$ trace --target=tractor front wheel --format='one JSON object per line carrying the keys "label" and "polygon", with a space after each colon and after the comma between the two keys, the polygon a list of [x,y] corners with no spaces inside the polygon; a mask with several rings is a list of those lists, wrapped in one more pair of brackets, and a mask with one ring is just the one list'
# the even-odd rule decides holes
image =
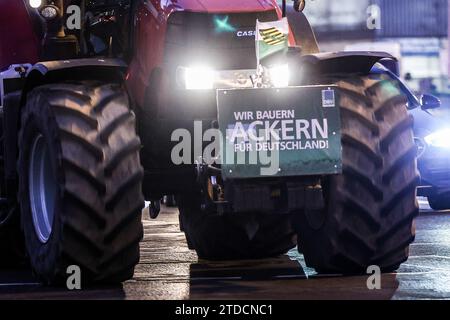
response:
{"label": "tractor front wheel", "polygon": [[67,268],[72,265],[79,266],[83,283],[99,282],[106,283],[122,282],[133,276],[135,266],[139,260],[139,243],[143,235],[141,212],[144,204],[141,188],[143,173],[139,158],[140,141],[135,132],[135,117],[129,108],[127,95],[120,86],[113,84],[83,82],[74,84],[70,83],[53,84],[37,87],[29,93],[22,115],[19,142],[19,179],[21,218],[27,249],[34,272],[44,283],[62,282],[67,276]]}

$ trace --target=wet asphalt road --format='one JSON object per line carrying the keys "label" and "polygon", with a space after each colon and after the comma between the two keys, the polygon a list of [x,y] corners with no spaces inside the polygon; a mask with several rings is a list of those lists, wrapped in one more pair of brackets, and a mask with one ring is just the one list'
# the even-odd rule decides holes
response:
{"label": "wet asphalt road", "polygon": [[417,235],[415,243],[411,246],[410,259],[394,274],[382,275],[381,290],[368,290],[366,284],[367,276],[345,277],[334,275],[319,276],[305,266],[302,256],[292,250],[289,254],[272,259],[253,261],[215,262],[198,261],[196,254],[188,249],[183,235],[178,228],[177,209],[164,209],[157,221],[149,221],[144,211],[145,238],[141,246],[141,263],[137,266],[134,279],[120,286],[108,287],[97,287],[75,292],[59,288],[44,287],[35,282],[29,271],[0,271],[0,299],[450,299],[450,212],[432,212],[426,203],[421,202],[422,211],[417,221]]}

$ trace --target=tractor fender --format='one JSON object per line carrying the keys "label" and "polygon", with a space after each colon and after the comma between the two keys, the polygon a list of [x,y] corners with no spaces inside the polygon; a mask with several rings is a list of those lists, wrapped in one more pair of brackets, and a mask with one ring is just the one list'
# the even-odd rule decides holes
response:
{"label": "tractor fender", "polygon": [[26,104],[27,94],[36,87],[42,85],[52,83],[56,83],[67,80],[104,80],[110,82],[116,82],[120,83],[124,81],[124,75],[128,66],[123,60],[117,59],[110,59],[88,58],[86,59],[80,59],[44,62],[40,62],[34,65],[22,73],[21,77],[25,78],[22,86],[15,87],[14,91],[5,95],[5,102],[3,108],[5,125],[4,130],[6,134],[5,141],[5,174],[8,180],[12,180],[13,190],[16,183],[16,166],[18,150],[18,132],[20,129],[21,108]]}
{"label": "tractor fender", "polygon": [[87,58],[85,59],[78,59],[41,62],[35,64],[27,74],[24,88],[22,96],[22,104],[25,102],[26,94],[34,88],[39,85],[58,82],[66,80],[106,80],[110,82],[123,82],[124,74],[127,68],[127,64],[122,59],[106,58]]}
{"label": "tractor fender", "polygon": [[336,52],[324,53],[310,54],[300,57],[298,62],[301,68],[317,74],[346,74],[357,73],[368,74],[374,65],[379,62],[389,68],[396,68],[397,64],[397,59],[393,56],[387,53],[382,52],[351,51],[347,52]]}

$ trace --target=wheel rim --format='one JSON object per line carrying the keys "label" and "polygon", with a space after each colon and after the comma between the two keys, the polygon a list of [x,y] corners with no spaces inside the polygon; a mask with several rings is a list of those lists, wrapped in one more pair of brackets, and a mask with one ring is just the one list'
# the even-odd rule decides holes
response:
{"label": "wheel rim", "polygon": [[54,211],[56,191],[56,187],[55,178],[52,171],[49,150],[46,142],[42,134],[39,134],[34,140],[32,146],[30,158],[29,173],[29,184],[30,204],[35,231],[37,236],[42,243],[47,243],[52,233],[54,215]]}

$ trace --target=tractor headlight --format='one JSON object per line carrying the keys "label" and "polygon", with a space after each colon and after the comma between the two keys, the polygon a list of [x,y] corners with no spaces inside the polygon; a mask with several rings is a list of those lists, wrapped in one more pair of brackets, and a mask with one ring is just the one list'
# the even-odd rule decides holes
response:
{"label": "tractor headlight", "polygon": [[289,77],[290,79],[289,67],[286,63],[285,65],[280,65],[272,67],[268,69],[269,73],[270,80],[273,86],[276,87],[285,87],[289,86]]}
{"label": "tractor headlight", "polygon": [[431,146],[439,148],[446,148],[450,149],[450,129],[443,129],[445,130],[438,131],[427,136],[425,138],[426,143]]}
{"label": "tractor headlight", "polygon": [[40,7],[42,4],[42,0],[29,0],[29,3],[30,7],[35,8],[35,9]]}
{"label": "tractor headlight", "polygon": [[47,5],[49,6],[44,6],[40,11],[41,16],[47,20],[51,20],[55,19],[58,15],[58,9],[57,7],[52,5]]}
{"label": "tractor headlight", "polygon": [[205,67],[192,67],[190,68],[186,68],[184,74],[185,87],[189,90],[202,90],[213,89],[215,80],[216,73],[211,68]]}

